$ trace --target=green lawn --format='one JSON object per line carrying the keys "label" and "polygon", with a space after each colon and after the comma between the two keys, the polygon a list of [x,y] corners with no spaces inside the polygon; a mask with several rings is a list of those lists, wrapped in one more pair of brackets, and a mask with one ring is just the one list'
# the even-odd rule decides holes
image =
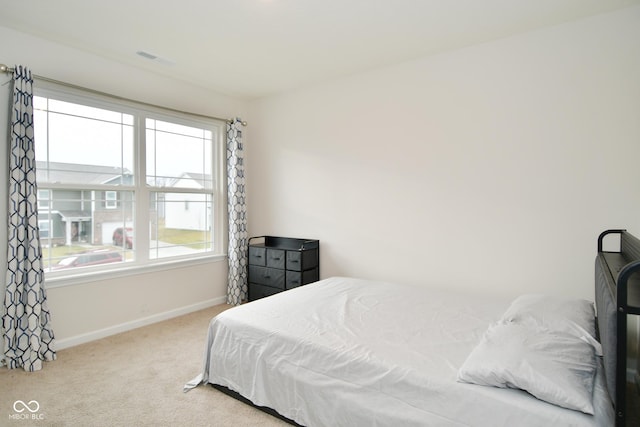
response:
{"label": "green lawn", "polygon": [[208,247],[211,237],[210,231],[189,230],[168,228],[159,228],[158,233],[158,240],[175,245],[187,245],[192,248],[197,249],[202,249]]}

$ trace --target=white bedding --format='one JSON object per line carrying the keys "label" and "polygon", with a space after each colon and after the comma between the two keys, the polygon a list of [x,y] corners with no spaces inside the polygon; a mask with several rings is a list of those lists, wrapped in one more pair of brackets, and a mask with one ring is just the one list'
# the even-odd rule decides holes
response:
{"label": "white bedding", "polygon": [[459,368],[480,340],[490,324],[498,320],[509,306],[510,300],[347,278],[331,278],[227,310],[211,320],[206,348],[203,373],[187,385],[187,389],[203,382],[223,385],[241,394],[258,406],[267,406],[302,425],[309,426],[539,426],[543,425],[588,426],[613,425],[613,412],[606,393],[601,365],[598,370],[594,392],[595,416],[556,406],[539,400],[523,391],[467,384],[456,381]]}

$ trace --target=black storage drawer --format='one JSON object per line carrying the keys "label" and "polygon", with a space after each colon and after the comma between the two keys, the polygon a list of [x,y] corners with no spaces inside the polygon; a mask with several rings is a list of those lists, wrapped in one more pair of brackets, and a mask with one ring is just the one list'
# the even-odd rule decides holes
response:
{"label": "black storage drawer", "polygon": [[248,259],[249,302],[257,299],[319,280],[319,241],[315,240],[265,236],[249,238]]}
{"label": "black storage drawer", "polygon": [[287,251],[286,258],[286,269],[289,270],[303,271],[317,266],[318,253],[318,249],[311,249],[306,251]]}
{"label": "black storage drawer", "polygon": [[285,288],[288,289],[315,282],[319,280],[319,271],[317,267],[313,269],[307,270],[302,272],[291,270],[286,270],[286,279]]}
{"label": "black storage drawer", "polygon": [[266,248],[262,247],[254,247],[250,246],[248,253],[248,263],[251,265],[255,265],[266,266]]}
{"label": "black storage drawer", "polygon": [[267,256],[266,265],[269,267],[284,269],[285,267],[285,250],[267,248],[266,251]]}
{"label": "black storage drawer", "polygon": [[250,286],[249,291],[249,296],[250,300],[254,300],[269,296],[280,292],[283,290],[276,288],[274,288],[267,286],[256,284],[255,283]]}
{"label": "black storage drawer", "polygon": [[301,253],[302,252],[296,251],[287,251],[286,260],[286,267],[288,270],[292,270],[301,271],[302,265],[301,258],[302,260]]}
{"label": "black storage drawer", "polygon": [[301,272],[287,270],[286,273],[286,281],[285,288],[287,289],[291,289],[302,285],[302,276]]}
{"label": "black storage drawer", "polygon": [[251,282],[281,289],[285,289],[285,270],[266,267],[259,266],[255,266],[249,265],[249,277],[251,278]]}

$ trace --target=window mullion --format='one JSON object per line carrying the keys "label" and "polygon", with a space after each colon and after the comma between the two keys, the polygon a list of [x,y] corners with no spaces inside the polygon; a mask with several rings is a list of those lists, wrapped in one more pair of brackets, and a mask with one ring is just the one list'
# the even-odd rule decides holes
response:
{"label": "window mullion", "polygon": [[150,194],[149,189],[146,183],[146,128],[145,123],[146,117],[142,114],[135,115],[135,146],[137,147],[135,151],[135,163],[137,167],[137,171],[135,179],[136,185],[135,199],[136,203],[136,257],[138,261],[145,262],[149,260],[150,234],[150,228],[154,223],[150,217]]}
{"label": "window mullion", "polygon": [[224,166],[226,161],[226,133],[223,128],[219,128],[215,139],[217,142],[213,148],[214,165],[220,165],[221,169],[218,174],[215,174],[213,192],[212,197],[213,209],[212,228],[221,232],[212,234],[214,251],[220,253],[227,253],[227,240],[221,237],[228,235],[228,225],[226,213],[227,209],[227,170]]}

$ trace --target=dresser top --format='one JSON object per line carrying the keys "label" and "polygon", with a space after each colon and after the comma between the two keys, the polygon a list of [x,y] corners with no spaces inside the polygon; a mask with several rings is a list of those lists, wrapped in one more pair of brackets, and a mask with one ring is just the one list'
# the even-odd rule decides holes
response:
{"label": "dresser top", "polygon": [[257,236],[249,238],[249,245],[255,247],[265,247],[292,250],[302,250],[315,249],[319,248],[319,240],[312,239],[294,238],[271,236]]}

